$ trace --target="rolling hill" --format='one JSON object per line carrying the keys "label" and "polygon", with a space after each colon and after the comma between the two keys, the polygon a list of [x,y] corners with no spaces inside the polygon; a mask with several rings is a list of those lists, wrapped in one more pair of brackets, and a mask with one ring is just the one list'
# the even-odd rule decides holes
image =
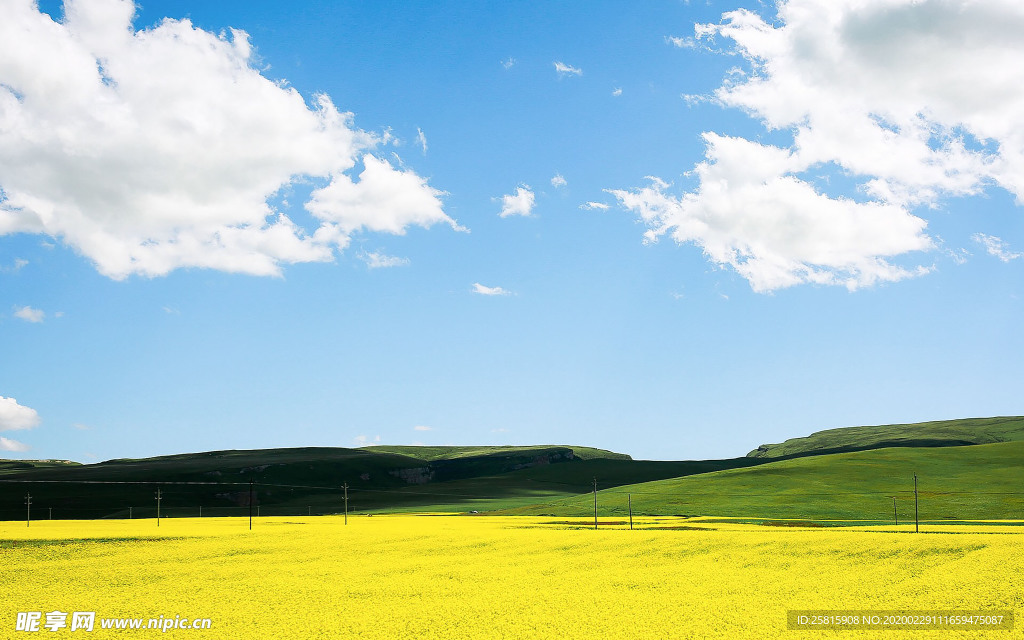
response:
{"label": "rolling hill", "polygon": [[[706,515],[764,519],[795,519],[893,522],[894,497],[901,522],[914,520],[914,474],[918,476],[920,519],[931,520],[1024,519],[1024,440],[971,446],[918,448],[902,447],[794,458],[743,468],[611,488],[598,493],[599,512],[603,515],[625,516],[627,512],[627,493],[631,496],[633,513],[656,515]],[[593,495],[582,495],[504,512],[527,515],[588,516],[593,514]]]}
{"label": "rolling hill", "polygon": [[749,453],[747,457],[775,459],[798,456],[817,455],[894,447],[930,447],[959,446],[1018,441],[1024,440],[1024,417],[1007,417],[975,418],[907,424],[848,427],[819,431],[805,437],[792,438],[778,444],[764,444]]}
{"label": "rolling hill", "polygon": [[253,507],[264,515],[341,512],[345,507],[343,485],[347,485],[349,512],[414,511],[488,512],[567,515],[591,515],[593,482],[598,482],[600,510],[606,515],[625,515],[627,492],[637,513],[752,517],[886,521],[891,517],[893,496],[901,519],[913,512],[913,474],[919,474],[922,518],[931,519],[1024,518],[1024,488],[1017,486],[1024,475],[1024,417],[995,417],[924,423],[832,429],[762,447],[741,458],[697,461],[644,461],[606,450],[575,446],[463,447],[378,446],[359,448],[305,448],[215,451],[137,459],[120,459],[86,465],[60,460],[0,461],[0,520],[25,517],[25,495],[32,493],[35,517],[77,518],[152,517],[156,511],[155,491],[160,490],[162,516],[246,515],[250,506],[250,479]]}
{"label": "rolling hill", "polygon": [[253,479],[253,503],[261,514],[338,513],[344,509],[343,484],[347,484],[350,511],[413,510],[485,510],[530,504],[584,492],[598,476],[603,486],[666,478],[759,463],[745,458],[722,461],[670,462],[634,461],[625,455],[593,448],[562,446],[535,446],[527,447],[426,447],[308,448],[218,451],[137,459],[117,459],[91,465],[0,465],[0,519],[19,519],[25,516],[24,497],[31,491],[36,512],[60,518],[151,517],[156,513],[155,490],[160,489],[162,515],[198,515],[201,506],[206,515],[243,515],[249,512],[249,480]]}

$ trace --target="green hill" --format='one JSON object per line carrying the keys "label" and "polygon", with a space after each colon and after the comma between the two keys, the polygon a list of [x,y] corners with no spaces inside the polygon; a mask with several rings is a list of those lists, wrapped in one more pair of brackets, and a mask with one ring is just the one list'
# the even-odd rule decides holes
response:
{"label": "green hill", "polygon": [[673,462],[633,461],[626,455],[583,447],[535,446],[531,447],[427,447],[309,448],[217,451],[136,459],[118,459],[90,465],[15,465],[0,469],[0,519],[24,518],[24,496],[31,491],[35,512],[60,518],[151,517],[156,513],[155,491],[160,487],[162,515],[198,515],[200,506],[206,515],[244,515],[249,510],[249,479],[253,480],[254,503],[262,514],[337,513],[344,508],[342,485],[348,483],[349,507],[352,511],[424,510],[485,510],[519,506],[577,494],[587,489],[596,475],[604,487],[759,463],[745,458],[727,461]]}
{"label": "green hill", "polygon": [[80,463],[67,460],[16,460],[0,459],[0,474],[10,471],[20,471],[29,469],[54,467],[80,466]]}
{"label": "green hill", "polygon": [[[1024,519],[1024,441],[957,447],[917,448],[901,447],[788,459],[744,468],[612,488],[598,493],[600,515],[626,515],[627,494],[631,495],[634,513],[656,515],[706,515],[769,519],[860,520],[892,522],[894,495],[901,522],[914,520],[914,475],[918,474],[920,518],[924,520]],[[505,512],[515,514],[585,516],[593,514],[593,496],[586,494]]]}
{"label": "green hill", "polygon": [[895,447],[936,447],[986,444],[1024,440],[1024,417],[1008,417],[975,418],[907,424],[853,427],[832,429],[817,432],[805,437],[793,438],[778,444],[765,444],[748,453],[748,457],[774,459],[798,456],[815,455]]}
{"label": "green hill", "polygon": [[1024,478],[1024,417],[1002,417],[835,429],[760,447],[744,458],[697,461],[645,461],[602,449],[557,445],[464,447],[375,446],[360,448],[303,448],[217,451],[134,459],[120,459],[85,465],[60,460],[0,461],[0,519],[23,519],[25,494],[32,493],[34,514],[64,518],[152,517],[156,510],[155,492],[159,489],[164,516],[246,515],[250,505],[250,479],[255,510],[263,515],[338,513],[345,507],[342,485],[347,484],[350,512],[415,511],[494,511],[504,513],[592,514],[592,487],[596,479],[602,513],[624,516],[629,492],[636,513],[710,515],[762,518],[889,520],[895,495],[901,519],[913,513],[913,474],[919,474],[922,518],[1024,518],[1020,478]]}

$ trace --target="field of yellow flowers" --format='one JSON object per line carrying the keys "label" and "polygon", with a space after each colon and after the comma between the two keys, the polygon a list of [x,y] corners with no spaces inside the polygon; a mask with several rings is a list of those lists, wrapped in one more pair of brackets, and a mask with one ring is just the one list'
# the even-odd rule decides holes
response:
{"label": "field of yellow flowers", "polygon": [[[302,638],[778,638],[785,637],[978,638],[978,632],[950,630],[862,632],[787,630],[787,610],[954,610],[1003,609],[1024,616],[1024,528],[1015,526],[929,527],[916,536],[910,528],[827,528],[771,527],[698,519],[646,518],[631,532],[623,521],[606,522],[595,532],[592,521],[546,518],[421,515],[336,518],[261,518],[249,532],[247,519],[163,519],[158,529],[153,520],[5,522],[0,524],[0,637],[67,637]],[[208,629],[101,629],[101,620],[116,619],[211,620]],[[70,629],[74,612],[94,612],[94,630]],[[68,613],[67,627],[46,628],[47,613]],[[1013,631],[987,631],[983,637],[1021,638],[1024,618]],[[27,614],[39,613],[36,632],[16,630],[32,623]]]}

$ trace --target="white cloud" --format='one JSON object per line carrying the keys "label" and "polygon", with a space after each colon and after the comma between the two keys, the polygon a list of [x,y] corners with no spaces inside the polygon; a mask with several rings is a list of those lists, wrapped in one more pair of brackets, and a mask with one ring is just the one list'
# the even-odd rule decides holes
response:
{"label": "white cloud", "polygon": [[29,446],[21,442],[3,437],[0,437],[0,451],[21,452],[27,451],[31,448]]}
{"label": "white cloud", "polygon": [[580,209],[587,210],[607,210],[611,207],[609,205],[604,203],[593,201],[589,201],[579,206]]}
{"label": "white cloud", "polygon": [[8,267],[0,267],[0,272],[7,273],[16,273],[29,264],[29,261],[21,258],[15,258],[15,259],[12,265]]}
{"label": "white cloud", "polygon": [[560,173],[552,177],[550,181],[551,185],[556,188],[563,187],[567,185],[567,181]]}
{"label": "white cloud", "polygon": [[72,423],[72,428],[84,431],[91,430],[90,426],[79,423]]}
{"label": "white cloud", "polygon": [[516,64],[516,60],[512,57],[510,57],[500,62],[504,69],[508,70]]}
{"label": "white cloud", "polygon": [[416,141],[421,147],[422,151],[424,155],[427,153],[428,147],[427,141],[424,133],[421,128],[417,128],[417,132]]}
{"label": "white cloud", "polygon": [[365,435],[358,435],[352,439],[356,447],[371,446],[375,444],[379,444],[381,441],[381,436],[379,435],[374,436],[372,439]]}
{"label": "white cloud", "polygon": [[958,248],[960,249],[946,251],[946,254],[952,259],[955,264],[962,265],[968,261],[968,257],[972,254],[964,248]]}
{"label": "white cloud", "polygon": [[427,186],[425,180],[412,172],[394,169],[387,161],[368,154],[363,157],[364,168],[356,182],[344,174],[335,175],[330,184],[313,192],[306,208],[324,223],[317,231],[316,237],[343,246],[348,243],[348,236],[359,230],[386,232],[403,236],[408,226],[428,227],[438,222],[448,223],[454,230],[465,230],[443,213],[439,197],[444,193]]}
{"label": "white cloud", "polygon": [[[283,264],[329,260],[359,231],[403,232],[409,226],[458,225],[443,212],[439,192],[414,173],[395,168],[370,152],[389,139],[354,128],[351,115],[338,110],[327,95],[316,95],[309,105],[297,91],[260,74],[247,34],[233,29],[219,35],[193,27],[190,21],[168,19],[151,28],[135,32],[131,23],[136,6],[129,0],[70,0],[65,7],[66,19],[56,24],[30,0],[6,2],[0,37],[0,234],[35,233],[56,237],[93,261],[100,272],[117,280],[135,274],[158,276],[185,266],[261,275],[277,275]],[[311,231],[300,227],[270,203],[293,183],[310,181],[319,186],[306,206],[320,225]],[[349,176],[364,165],[358,181]]]}
{"label": "white cloud", "polygon": [[615,88],[612,92],[612,96],[617,97],[621,96],[623,92],[622,88]]}
{"label": "white cloud", "polygon": [[579,68],[571,66],[559,61],[553,63],[557,74],[561,78],[569,76],[581,76],[584,72]]}
{"label": "white cloud", "polygon": [[[777,4],[778,15],[769,21],[746,9],[725,13],[720,23],[695,26],[697,42],[730,41],[749,67],[729,74],[714,96],[722,106],[739,108],[761,121],[768,130],[788,130],[794,141],[784,148],[706,132],[706,159],[693,171],[701,184],[676,199],[657,187],[614,192],[649,224],[648,240],[667,233],[680,242],[694,242],[716,263],[733,266],[761,292],[804,282],[841,284],[851,288],[918,275],[928,269],[899,267],[892,260],[909,252],[934,249],[937,245],[924,233],[925,221],[909,213],[912,207],[937,205],[942,198],[975,194],[992,184],[1004,187],[1024,203],[1024,133],[1017,116],[1024,111],[1024,4],[1010,0],[929,0],[788,0]],[[821,190],[803,176],[824,169],[844,174],[856,182],[864,198],[853,200],[846,193]]]}
{"label": "white cloud", "polygon": [[739,81],[726,83],[716,94],[724,104],[742,108],[761,118],[768,127],[792,129],[797,137],[794,146],[804,164],[835,162],[852,175],[863,177],[866,191],[877,199],[907,204],[930,203],[945,195],[973,194],[991,180],[1024,200],[1024,135],[1016,116],[1024,110],[1024,42],[1018,35],[1024,28],[1024,4],[1010,0],[976,0],[972,2],[892,0],[792,0],[779,6],[778,26],[772,26],[748,11],[726,13],[720,25],[703,25],[707,37],[721,35],[734,40],[738,52],[750,62],[752,73]]}
{"label": "white cloud", "polygon": [[421,425],[417,425],[412,428],[416,431],[432,431],[433,429],[432,427],[428,426]]}
{"label": "white cloud", "polygon": [[984,247],[989,254],[996,257],[1003,262],[1009,262],[1012,260],[1024,257],[1024,252],[1016,252],[1010,251],[1007,243],[1000,238],[982,233],[976,233],[971,237],[974,241],[984,246]]}
{"label": "white cloud", "polygon": [[696,42],[693,37],[665,36],[665,42],[673,46],[680,48],[693,48],[697,46]]}
{"label": "white cloud", "polygon": [[516,215],[525,216],[530,216],[535,203],[535,195],[528,185],[523,185],[516,188],[515,194],[507,194],[501,197],[502,207],[499,216],[503,218]]}
{"label": "white cloud", "polygon": [[15,307],[14,316],[25,321],[33,323],[40,323],[44,321],[45,317],[45,312],[41,310],[33,308],[29,306],[24,306],[20,307]]}
{"label": "white cloud", "polygon": [[510,295],[511,292],[501,287],[490,287],[474,282],[472,290],[475,293],[487,296],[503,296]]}
{"label": "white cloud", "polygon": [[391,256],[375,252],[361,253],[359,256],[367,265],[371,269],[396,267],[401,266],[406,266],[410,264],[410,260],[406,258]]}
{"label": "white cloud", "polygon": [[933,248],[932,240],[924,234],[925,222],[896,205],[874,202],[862,203],[843,198],[830,198],[816,191],[812,185],[784,171],[792,161],[788,150],[736,138],[705,134],[707,160],[694,169],[701,186],[679,198],[666,193],[666,183],[656,180],[650,186],[630,191],[611,190],[622,205],[636,212],[649,228],[644,237],[651,242],[666,234],[680,243],[694,242],[714,263],[731,266],[749,281],[754,291],[765,292],[802,283],[841,284],[852,290],[884,281],[894,281],[922,273],[922,268],[908,270],[888,262],[887,257]]}
{"label": "white cloud", "polygon": [[37,412],[33,409],[19,404],[14,398],[0,396],[0,431],[19,430],[31,429],[35,427],[41,422]]}

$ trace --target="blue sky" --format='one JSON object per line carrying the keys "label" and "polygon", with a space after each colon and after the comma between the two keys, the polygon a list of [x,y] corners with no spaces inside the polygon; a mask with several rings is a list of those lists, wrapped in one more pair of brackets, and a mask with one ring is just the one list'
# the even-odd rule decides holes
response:
{"label": "blue sky", "polygon": [[825,2],[476,3],[234,2],[80,0],[67,4],[17,0],[0,12],[0,135],[0,457],[98,460],[216,449],[374,444],[584,444],[651,459],[726,457],[823,428],[1021,413],[1024,249],[1024,131],[1016,114],[1024,112],[1024,10],[1009,0]]}

